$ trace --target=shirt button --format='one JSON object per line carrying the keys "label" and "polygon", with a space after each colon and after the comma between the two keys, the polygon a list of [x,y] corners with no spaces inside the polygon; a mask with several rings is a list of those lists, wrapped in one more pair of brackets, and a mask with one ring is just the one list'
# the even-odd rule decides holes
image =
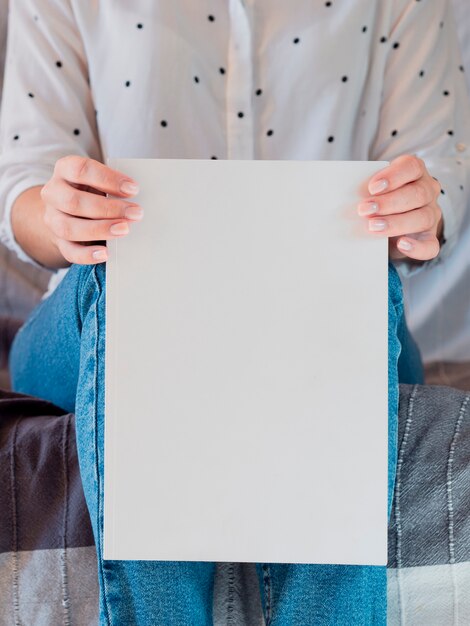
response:
{"label": "shirt button", "polygon": [[457,151],[460,152],[465,152],[467,148],[467,146],[463,143],[457,143],[456,146]]}

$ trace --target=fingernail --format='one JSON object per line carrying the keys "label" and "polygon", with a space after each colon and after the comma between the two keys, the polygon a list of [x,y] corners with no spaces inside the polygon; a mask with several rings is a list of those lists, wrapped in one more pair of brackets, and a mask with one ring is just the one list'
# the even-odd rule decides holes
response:
{"label": "fingernail", "polygon": [[128,234],[129,230],[129,227],[127,223],[123,222],[119,223],[118,223],[111,225],[110,230],[111,234],[116,235],[124,235]]}
{"label": "fingernail", "polygon": [[378,212],[378,204],[374,202],[365,202],[367,203],[362,203],[358,205],[358,214],[361,216],[366,216],[374,214]]}
{"label": "fingernail", "polygon": [[376,232],[384,231],[387,227],[387,223],[385,220],[379,219],[375,219],[373,220],[369,220],[369,231]]}
{"label": "fingernail", "polygon": [[138,221],[142,219],[144,213],[142,208],[137,206],[130,206],[125,209],[125,217],[129,219]]}
{"label": "fingernail", "polygon": [[107,258],[107,252],[104,250],[96,250],[98,251],[94,251],[92,254],[93,259],[100,261],[105,261]]}
{"label": "fingernail", "polygon": [[369,191],[372,195],[380,193],[387,189],[389,185],[388,181],[385,179],[379,179],[369,185]]}
{"label": "fingernail", "polygon": [[408,240],[400,239],[397,243],[397,247],[401,250],[405,251],[409,251],[413,249],[413,244]]}
{"label": "fingernail", "polygon": [[122,193],[126,194],[127,195],[134,195],[138,194],[139,190],[139,186],[136,184],[129,181],[124,181],[121,185],[120,189]]}

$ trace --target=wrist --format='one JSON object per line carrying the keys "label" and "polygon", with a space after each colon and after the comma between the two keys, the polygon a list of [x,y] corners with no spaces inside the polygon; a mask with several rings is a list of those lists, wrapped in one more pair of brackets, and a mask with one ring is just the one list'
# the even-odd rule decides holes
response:
{"label": "wrist", "polygon": [[12,206],[11,215],[11,226],[14,238],[17,243],[27,256],[39,265],[47,269],[60,269],[69,265],[60,252],[51,232],[44,222],[45,205],[41,198],[40,193],[42,187],[36,186],[28,189],[20,194]]}

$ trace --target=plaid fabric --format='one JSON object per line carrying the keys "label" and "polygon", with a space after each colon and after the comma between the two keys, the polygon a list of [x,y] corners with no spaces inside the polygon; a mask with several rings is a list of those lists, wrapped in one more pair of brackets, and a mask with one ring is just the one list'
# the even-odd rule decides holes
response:
{"label": "plaid fabric", "polygon": [[[98,620],[98,588],[92,532],[80,480],[75,444],[74,419],[49,403],[12,393],[0,391],[0,625],[46,626],[59,625],[93,626]],[[419,386],[400,386],[399,457],[394,501],[389,530],[389,625],[406,626],[470,625],[470,394],[445,387]],[[229,584],[235,597],[236,626],[263,626],[256,571],[253,564],[219,563],[217,567],[214,600],[214,623],[219,626],[227,624],[226,599]]]}
{"label": "plaid fabric", "polygon": [[393,506],[389,528],[389,560],[388,581],[389,609],[388,624],[404,626],[467,626],[470,622],[470,393],[445,387],[427,385],[414,387],[402,386],[400,392],[399,435],[399,454]]}

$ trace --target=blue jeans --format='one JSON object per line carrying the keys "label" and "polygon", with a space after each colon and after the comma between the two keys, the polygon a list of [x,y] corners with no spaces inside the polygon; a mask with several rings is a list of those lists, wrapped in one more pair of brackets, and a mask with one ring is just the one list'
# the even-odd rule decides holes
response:
{"label": "blue jeans", "polygon": [[[98,558],[100,591],[100,624],[119,626],[203,626],[212,624],[212,605],[215,564],[206,562],[134,561],[104,561],[102,557],[103,507],[105,293],[105,265],[92,266],[73,266],[52,296],[40,304],[17,335],[12,349],[10,365],[14,390],[44,398],[71,412],[75,411],[80,470],[95,537]],[[256,564],[267,626],[381,626],[386,624],[386,567],[289,564]],[[421,382],[420,360],[404,325],[401,285],[396,271],[390,266],[389,279],[389,507],[395,475],[398,395],[398,362],[402,344],[406,346],[407,356],[403,362],[408,369],[406,382]]]}

